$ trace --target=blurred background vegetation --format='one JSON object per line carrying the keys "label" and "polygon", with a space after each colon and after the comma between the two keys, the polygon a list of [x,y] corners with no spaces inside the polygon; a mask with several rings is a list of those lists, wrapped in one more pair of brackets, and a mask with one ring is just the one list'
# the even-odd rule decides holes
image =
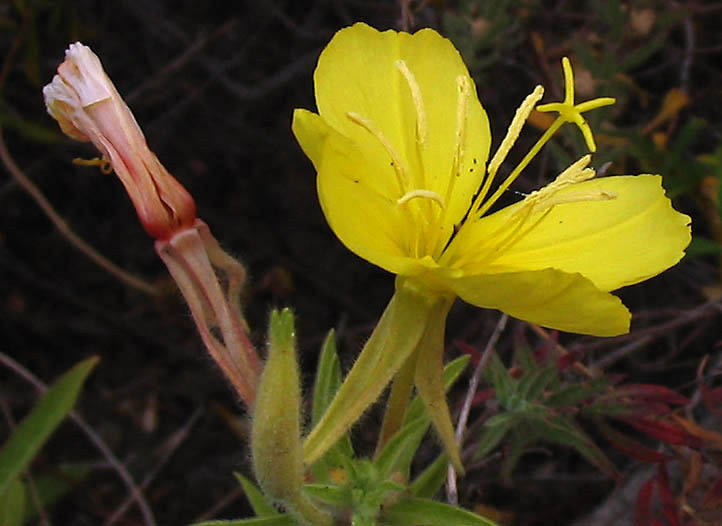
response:
{"label": "blurred background vegetation", "polygon": [[[144,486],[147,498],[161,524],[183,524],[203,518],[245,516],[250,514],[231,471],[249,473],[245,419],[230,389],[204,353],[189,316],[117,179],[94,168],[72,164],[72,158],[96,156],[91,147],[68,140],[45,112],[41,88],[50,81],[69,43],[80,40],[95,51],[135,114],[157,156],[194,196],[201,216],[227,248],[248,266],[252,279],[244,294],[249,318],[260,345],[270,307],[291,305],[298,315],[300,355],[309,380],[319,348],[328,328],[336,327],[344,366],[348,366],[392,293],[393,278],[345,250],[327,227],[317,202],[313,170],[289,132],[293,108],[314,108],[312,74],[318,54],[337,29],[361,20],[381,29],[434,27],[456,44],[469,66],[498,143],[519,102],[539,83],[547,87],[545,101],[559,100],[563,89],[560,60],[569,55],[575,67],[578,99],[614,95],[617,105],[588,114],[599,145],[593,163],[610,174],[661,173],[677,208],[692,216],[695,241],[682,264],[657,278],[620,292],[635,315],[632,335],[611,340],[558,335],[569,350],[610,377],[666,386],[688,397],[684,415],[714,431],[714,389],[720,387],[722,214],[722,69],[722,1],[434,0],[264,0],[243,2],[2,0],[0,6],[0,125],[6,150],[72,229],[114,263],[153,284],[159,292],[152,296],[125,285],[70,245],[8,169],[0,170],[0,349],[46,382],[93,353],[102,359],[80,398],[78,410]],[[485,506],[509,525],[568,524],[588,516],[619,484],[571,450],[541,444],[502,479],[493,459],[460,480],[459,499],[467,507]],[[54,437],[36,461],[31,474],[55,473],[63,463],[91,465],[45,513],[39,524],[103,525],[127,500],[127,489],[79,429],[68,424]],[[569,126],[526,171],[515,190],[526,192],[549,180],[585,151],[577,130]],[[449,325],[449,357],[484,346],[499,315],[457,304]],[[0,364],[0,444],[35,400],[37,392],[15,372]],[[521,322],[511,322],[498,347],[500,354],[541,346],[539,337]],[[511,156],[518,160],[548,122],[536,113]],[[373,412],[354,437],[371,448],[379,417]],[[604,449],[621,474],[631,476],[640,463]],[[115,524],[141,524],[139,512],[131,505]],[[719,463],[719,449],[702,464]]]}

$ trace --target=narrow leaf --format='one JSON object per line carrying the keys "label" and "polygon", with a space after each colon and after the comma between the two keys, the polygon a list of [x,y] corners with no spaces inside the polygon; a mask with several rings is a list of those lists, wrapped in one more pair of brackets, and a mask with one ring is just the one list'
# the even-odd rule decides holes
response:
{"label": "narrow leaf", "polygon": [[0,497],[0,525],[5,526],[21,526],[24,519],[25,499],[25,489],[23,484],[17,477],[8,484],[7,489]]}
{"label": "narrow leaf", "polygon": [[280,515],[276,509],[268,503],[260,490],[248,478],[237,472],[233,472],[234,475],[241,485],[248,500],[255,514],[259,517],[267,517]]}
{"label": "narrow leaf", "polygon": [[407,526],[411,525],[420,526],[497,526],[492,520],[477,515],[463,509],[427,499],[417,498],[403,499],[385,513],[382,520],[384,524]]}
{"label": "narrow leaf", "polygon": [[[318,423],[341,385],[341,370],[336,348],[335,331],[330,330],[323,343],[319,360],[313,395],[312,414],[312,427]],[[353,447],[348,432],[341,437],[341,438],[321,459],[311,467],[314,480],[325,483],[331,482],[331,471],[344,463],[343,458],[352,458],[354,454]]]}
{"label": "narrow leaf", "polygon": [[36,404],[28,415],[23,419],[0,451],[0,494],[1,496],[15,477],[25,470],[36,454],[74,405],[83,383],[91,371],[99,361],[99,357],[92,357],[77,364],[55,381],[48,391]]}
{"label": "narrow leaf", "polygon": [[287,515],[280,515],[276,517],[254,518],[248,519],[226,520],[217,520],[207,521],[199,523],[195,523],[190,526],[299,526],[299,523],[291,517]]}
{"label": "narrow leaf", "polygon": [[352,504],[352,494],[347,488],[335,485],[319,484],[305,484],[304,491],[309,497],[337,508],[349,508]]}
{"label": "narrow leaf", "polygon": [[434,462],[430,465],[410,484],[408,489],[411,496],[425,498],[433,498],[446,481],[448,470],[448,457],[445,453],[441,453]]}
{"label": "narrow leaf", "polygon": [[475,457],[479,459],[484,457],[496,447],[506,435],[511,428],[518,422],[519,418],[517,414],[510,412],[506,412],[494,416],[488,420],[485,424],[478,442],[478,448]]}
{"label": "narrow leaf", "polygon": [[429,419],[425,416],[405,425],[398,433],[396,433],[383,449],[374,462],[381,478],[386,478],[396,471],[408,474],[411,462],[421,441],[429,426]]}
{"label": "narrow leaf", "polygon": [[558,371],[555,365],[551,365],[541,369],[525,374],[519,382],[518,389],[518,393],[521,399],[531,402],[537,401],[552,382],[556,380],[558,376]]}

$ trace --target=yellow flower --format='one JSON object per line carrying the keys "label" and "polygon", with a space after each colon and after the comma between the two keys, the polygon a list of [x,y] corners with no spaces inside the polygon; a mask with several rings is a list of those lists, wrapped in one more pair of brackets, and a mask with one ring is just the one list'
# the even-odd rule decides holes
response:
{"label": "yellow flower", "polygon": [[[358,255],[391,272],[411,278],[435,291],[453,294],[477,306],[499,309],[519,318],[545,326],[573,332],[607,336],[628,332],[630,313],[609,291],[648,279],[678,262],[690,240],[689,218],[673,210],[657,175],[596,178],[585,156],[546,187],[495,213],[486,214],[521,170],[517,168],[495,193],[489,195],[493,178],[527,116],[543,93],[539,86],[520,108],[507,136],[487,168],[491,137],[487,116],[477,98],[471,78],[454,46],[431,29],[411,34],[389,31],[381,33],[361,23],[339,31],[320,56],[314,79],[318,114],[296,109],[292,130],[317,169],[319,198],[329,224],[341,241]],[[605,98],[574,106],[570,66],[565,62],[567,95],[564,102],[538,108],[562,114],[550,130],[554,131],[566,120],[579,124],[592,151],[595,143],[581,112],[612,102]]]}
{"label": "yellow flower", "polygon": [[582,157],[547,186],[496,212],[490,210],[540,149],[566,121],[578,125],[591,152],[595,150],[592,133],[581,113],[615,102],[607,97],[575,105],[571,65],[564,59],[565,101],[541,106],[538,110],[559,112],[559,116],[515,169],[494,189],[494,179],[528,116],[544,94],[540,85],[522,103],[493,157],[489,159],[491,140],[489,122],[464,63],[453,45],[430,28],[411,34],[376,30],[361,23],[339,31],[321,54],[314,76],[318,114],[296,109],[293,124],[295,136],[317,170],[317,186],[322,209],[333,231],[348,248],[368,261],[398,275],[394,297],[327,413],[305,441],[304,452],[307,463],[319,457],[379,395],[393,375],[397,375],[387,411],[394,414],[387,436],[399,427],[412,382],[416,387],[457,469],[461,468],[441,379],[444,325],[447,312],[456,296],[479,307],[498,309],[516,317],[551,328],[605,337],[628,332],[631,314],[611,291],[649,278],[679,262],[690,239],[690,218],[673,210],[657,175],[619,176],[595,179],[589,156]]}

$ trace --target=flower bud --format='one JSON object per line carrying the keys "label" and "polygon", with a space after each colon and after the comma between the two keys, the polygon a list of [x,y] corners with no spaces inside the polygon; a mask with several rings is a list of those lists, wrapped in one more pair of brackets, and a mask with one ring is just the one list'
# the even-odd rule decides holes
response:
{"label": "flower bud", "polygon": [[135,207],[140,220],[147,232],[157,239],[167,239],[177,232],[191,227],[196,217],[195,204],[192,197],[178,181],[174,179],[148,147],[143,134],[133,115],[104,71],[100,61],[90,48],[79,43],[71,44],[51,83],[44,87],[43,92],[48,113],[57,120],[63,132],[75,140],[92,142],[108,161],[126,189]]}
{"label": "flower bud", "polygon": [[287,309],[281,311],[273,310],[270,318],[268,357],[260,380],[253,416],[251,443],[254,472],[261,487],[268,496],[286,504],[296,501],[301,491],[304,474],[302,455],[300,429],[300,389],[296,359],[294,322],[292,312]]}

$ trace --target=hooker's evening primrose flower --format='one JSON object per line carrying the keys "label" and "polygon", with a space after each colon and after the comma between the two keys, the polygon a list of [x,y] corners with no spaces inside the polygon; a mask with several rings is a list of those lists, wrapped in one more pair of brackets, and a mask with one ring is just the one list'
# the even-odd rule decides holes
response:
{"label": "hooker's evening primrose flower", "polygon": [[[395,297],[351,372],[338,396],[339,412],[332,406],[306,442],[307,461],[318,457],[338,433],[344,431],[379,394],[387,381],[399,371],[389,405],[407,397],[413,381],[456,465],[460,467],[441,381],[444,319],[455,297],[477,306],[502,310],[516,317],[551,328],[600,336],[611,336],[629,332],[630,313],[610,291],[648,279],[678,262],[690,240],[690,219],[674,210],[661,185],[660,175],[618,176],[595,179],[589,156],[582,157],[547,186],[492,214],[490,209],[555,131],[567,121],[578,125],[591,152],[596,148],[583,112],[615,102],[607,97],[575,105],[571,65],[564,59],[565,101],[537,107],[560,115],[523,160],[492,193],[492,182],[527,118],[544,93],[540,86],[522,103],[494,156],[489,160],[491,137],[489,122],[462,59],[451,43],[429,28],[412,34],[376,30],[361,23],[339,31],[321,54],[314,76],[318,114],[299,109],[294,113],[293,132],[318,173],[317,184],[322,210],[338,238],[357,255],[397,275]],[[394,331],[404,331],[403,341],[385,344],[375,340],[400,338]],[[385,353],[402,354],[394,360],[378,358]],[[374,394],[354,401],[365,388]],[[360,379],[361,374],[375,374],[375,379]],[[375,365],[364,354],[374,355]]]}
{"label": "hooker's evening primrose flower", "polygon": [[[69,45],[65,57],[51,83],[44,87],[43,92],[48,113],[57,120],[63,132],[72,138],[81,141],[91,141],[104,157],[101,164],[110,166],[124,186],[146,231],[156,239],[156,251],[163,260],[187,301],[204,344],[243,400],[252,406],[260,370],[260,361],[248,337],[247,330],[238,302],[239,293],[246,273],[239,263],[223,251],[205,223],[197,218],[194,200],[182,185],[169,173],[150,149],[132,113],[105,72],[99,59],[90,48],[79,43]],[[226,292],[222,288],[217,273],[225,276]]]}

